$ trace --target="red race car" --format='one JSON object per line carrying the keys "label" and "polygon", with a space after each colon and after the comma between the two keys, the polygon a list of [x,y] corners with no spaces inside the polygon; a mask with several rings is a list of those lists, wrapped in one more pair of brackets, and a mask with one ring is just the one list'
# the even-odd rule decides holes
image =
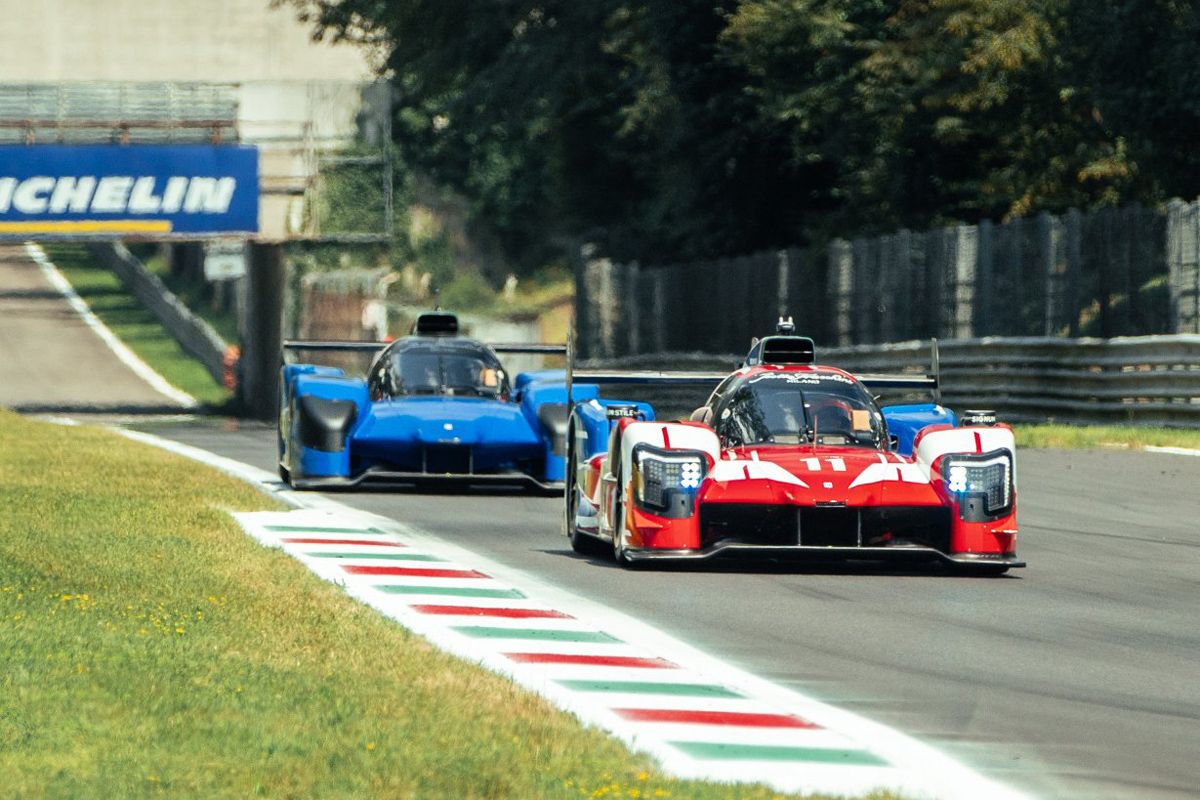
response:
{"label": "red race car", "polygon": [[686,561],[738,555],[765,559],[938,560],[976,574],[998,574],[1025,564],[1016,557],[1015,445],[1012,431],[988,412],[966,412],[962,421],[938,403],[879,406],[874,395],[893,389],[937,389],[935,344],[934,376],[856,376],[834,367],[816,365],[812,340],[786,334],[757,340],[742,367],[728,376],[634,373],[575,373],[572,378],[590,383],[717,383],[707,402],[686,421],[658,422],[644,405],[575,404],[569,421],[566,481],[566,531],[576,551],[594,554],[610,551],[622,565],[655,560]]}

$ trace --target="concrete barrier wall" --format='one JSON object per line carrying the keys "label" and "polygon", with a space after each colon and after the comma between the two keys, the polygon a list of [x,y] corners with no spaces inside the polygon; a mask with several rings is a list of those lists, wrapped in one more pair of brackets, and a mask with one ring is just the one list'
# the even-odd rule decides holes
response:
{"label": "concrete barrier wall", "polygon": [[208,323],[194,314],[120,242],[89,243],[89,252],[102,264],[113,271],[146,308],[150,310],[186,352],[199,360],[218,383],[223,383],[225,353],[229,345]]}

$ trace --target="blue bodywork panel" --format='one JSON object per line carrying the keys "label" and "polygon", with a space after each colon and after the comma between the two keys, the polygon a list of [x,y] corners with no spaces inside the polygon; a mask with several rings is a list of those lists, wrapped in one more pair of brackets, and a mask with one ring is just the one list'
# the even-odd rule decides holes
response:
{"label": "blue bodywork panel", "polygon": [[381,400],[373,404],[368,414],[354,432],[350,443],[356,460],[362,469],[381,462],[401,471],[426,471],[431,465],[421,459],[428,458],[430,450],[469,449],[471,472],[487,472],[516,468],[520,462],[536,460],[543,452],[543,438],[540,431],[525,416],[517,404],[475,397],[416,397]]}
{"label": "blue bodywork panel", "polygon": [[[376,476],[400,481],[445,477],[492,479],[523,478],[540,486],[563,480],[567,415],[566,375],[562,369],[519,374],[514,381],[511,399],[468,395],[414,394],[371,400],[366,380],[346,377],[340,369],[303,364],[287,364],[281,373],[280,466],[294,485],[345,485]],[[596,385],[576,384],[571,391],[577,403],[593,400],[599,393]],[[310,423],[314,415],[320,417],[320,425]]]}
{"label": "blue bodywork panel", "polygon": [[896,437],[898,441],[896,452],[904,456],[911,456],[915,436],[923,428],[929,425],[942,424],[957,426],[957,420],[954,412],[938,404],[928,403],[886,406],[881,409],[887,424],[889,435]]}
{"label": "blue bodywork panel", "polygon": [[582,402],[574,407],[574,417],[576,428],[576,441],[585,444],[579,456],[585,460],[607,450],[609,437],[612,426],[618,418],[609,418],[609,408],[633,409],[639,419],[652,422],[656,417],[651,404],[641,402],[593,398],[588,402]]}

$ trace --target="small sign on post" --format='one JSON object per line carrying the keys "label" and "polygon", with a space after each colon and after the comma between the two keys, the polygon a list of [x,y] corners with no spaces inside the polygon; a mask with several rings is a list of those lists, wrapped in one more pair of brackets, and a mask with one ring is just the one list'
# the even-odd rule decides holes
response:
{"label": "small sign on post", "polygon": [[205,248],[204,271],[206,280],[211,282],[237,279],[243,277],[246,273],[246,262],[245,243],[240,240],[217,240],[206,243]]}

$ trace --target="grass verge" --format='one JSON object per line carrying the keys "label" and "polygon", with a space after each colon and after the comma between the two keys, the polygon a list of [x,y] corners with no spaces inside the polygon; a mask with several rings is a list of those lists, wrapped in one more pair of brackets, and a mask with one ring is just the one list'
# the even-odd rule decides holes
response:
{"label": "grass verge", "polygon": [[1018,447],[1034,448],[1075,449],[1096,449],[1112,447],[1124,447],[1138,449],[1148,446],[1163,446],[1200,449],[1200,430],[1125,426],[1077,426],[1057,424],[1019,424],[1013,426]]}
{"label": "grass verge", "polygon": [[188,393],[207,406],[220,406],[230,401],[230,394],[222,385],[218,384],[200,363],[185,352],[152,314],[128,291],[114,273],[95,262],[82,245],[46,245],[47,255],[91,309],[118,338],[172,385]]}
{"label": "grass verge", "polygon": [[0,639],[0,773],[5,797],[406,797],[439,798],[578,797],[760,798],[776,796],[762,787],[718,785],[667,779],[649,761],[500,677],[447,655],[314,576],[284,553],[263,548],[242,533],[225,511],[272,508],[274,503],[242,483],[188,461],[97,428],[49,426],[0,410]]}

